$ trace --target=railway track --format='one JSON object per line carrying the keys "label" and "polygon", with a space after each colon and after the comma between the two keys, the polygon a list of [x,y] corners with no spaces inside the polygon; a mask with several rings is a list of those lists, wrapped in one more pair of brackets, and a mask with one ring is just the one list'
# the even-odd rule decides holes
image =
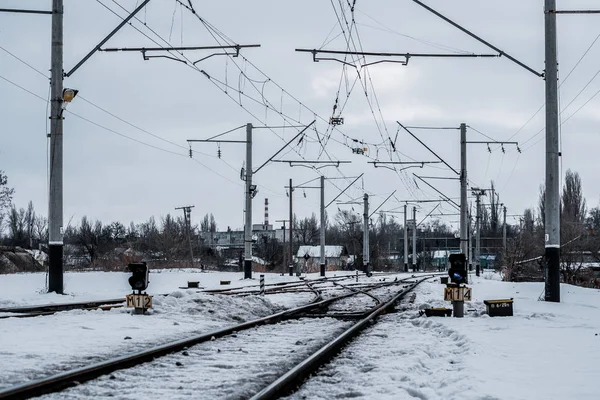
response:
{"label": "railway track", "polygon": [[111,299],[95,301],[91,301],[71,303],[49,304],[44,305],[30,306],[8,307],[0,308],[0,313],[6,313],[6,315],[1,315],[0,319],[11,318],[24,318],[48,315],[52,315],[58,312],[74,310],[93,310],[97,309],[108,310],[112,308],[116,308],[121,307],[125,300],[123,297],[118,299]]}
{"label": "railway track", "polygon": [[[346,293],[323,300],[319,289],[312,287],[315,282],[304,282],[315,294],[315,300],[309,304],[234,326],[170,343],[147,350],[98,363],[10,388],[0,392],[0,399],[24,399],[49,393],[66,394],[61,390],[67,389],[69,398],[78,398],[77,392],[81,389],[86,393],[81,398],[99,395],[90,393],[89,387],[108,384],[114,386],[115,382],[125,382],[122,386],[129,388],[136,387],[136,382],[127,382],[129,376],[144,376],[139,370],[164,372],[165,359],[183,359],[173,362],[178,372],[183,365],[194,364],[198,367],[204,367],[202,346],[197,346],[203,343],[209,347],[215,344],[233,347],[239,346],[238,337],[242,335],[251,343],[275,336],[278,345],[292,343],[298,329],[308,330],[310,337],[318,337],[307,346],[303,346],[283,363],[285,367],[290,367],[288,373],[278,377],[275,363],[270,373],[261,373],[261,378],[245,391],[239,398],[247,398],[256,393],[255,398],[275,398],[299,383],[326,361],[381,314],[392,308],[394,304],[424,279],[415,282],[413,277],[393,282],[378,282],[359,288],[344,287]],[[120,393],[106,394],[107,396],[142,397],[135,391],[129,394]],[[89,381],[93,382],[73,388],[68,388]],[[353,307],[353,313],[343,309],[349,306]],[[309,354],[315,346],[319,347],[316,353]],[[156,393],[150,392],[147,397],[155,397]],[[201,357],[189,357],[197,352]],[[274,382],[261,390],[268,382]],[[349,327],[348,319],[354,320]],[[166,385],[165,379],[158,380]],[[343,301],[347,305],[338,306]],[[338,289],[345,285],[337,284]],[[186,390],[178,387],[173,390]],[[362,298],[359,302],[352,299]]]}
{"label": "railway track", "polygon": [[[115,308],[123,307],[126,298],[116,298],[103,300],[79,302],[49,304],[30,306],[0,307],[0,319],[13,318],[28,318],[42,316],[53,315],[59,312],[75,310],[102,310],[106,311]],[[302,280],[298,282],[286,282],[274,283],[265,285],[265,294],[277,294],[301,292],[313,292],[321,286],[328,285],[333,282],[355,278],[350,276],[345,277],[328,277],[311,280]],[[259,285],[251,285],[246,286],[223,289],[199,290],[197,291],[212,294],[232,295],[241,296],[256,295],[259,291]],[[310,282],[311,287],[307,286],[307,282]],[[168,294],[159,294],[159,296],[165,296]]]}
{"label": "railway track", "polygon": [[251,397],[252,400],[260,400],[277,399],[293,392],[305,382],[310,376],[315,374],[322,366],[331,360],[347,345],[365,329],[373,324],[380,315],[394,308],[396,303],[403,298],[409,293],[420,283],[431,278],[423,278],[410,285],[406,286],[385,303],[381,302],[376,306],[363,318],[362,318],[326,344],[281,375],[273,382]]}

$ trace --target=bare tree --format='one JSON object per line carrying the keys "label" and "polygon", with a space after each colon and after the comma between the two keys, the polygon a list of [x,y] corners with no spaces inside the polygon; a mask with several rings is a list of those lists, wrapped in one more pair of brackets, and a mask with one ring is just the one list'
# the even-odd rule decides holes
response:
{"label": "bare tree", "polygon": [[217,224],[215,220],[214,216],[211,212],[211,214],[206,214],[203,218],[201,222],[200,227],[201,232],[209,232],[213,233],[217,231]]}
{"label": "bare tree", "polygon": [[540,185],[539,189],[538,202],[538,223],[543,229],[545,226],[545,198],[546,190],[545,185]]}
{"label": "bare tree", "polygon": [[294,230],[297,240],[303,245],[317,245],[319,241],[319,224],[317,220],[316,215],[313,213],[310,218],[298,219],[294,214]]}
{"label": "bare tree", "polygon": [[28,244],[28,248],[29,246],[30,250],[33,246],[33,234],[36,216],[33,205],[32,201],[29,201],[27,210],[25,214],[25,226]]}
{"label": "bare tree", "polygon": [[33,234],[35,239],[40,243],[47,243],[48,239],[48,220],[44,217],[37,214],[35,218],[34,225]]}
{"label": "bare tree", "polygon": [[583,196],[581,180],[579,175],[577,172],[573,172],[569,169],[566,173],[561,202],[561,215],[563,220],[575,222],[579,223],[585,220],[587,210],[586,206],[586,202]]}
{"label": "bare tree", "polygon": [[185,232],[185,224],[182,217],[175,219],[169,214],[161,219],[161,229],[157,237],[157,241],[156,243],[157,249],[164,259],[165,261],[170,262],[175,260],[179,257],[184,256],[186,235]]}
{"label": "bare tree", "polygon": [[563,280],[568,283],[576,284],[578,276],[583,267],[585,259],[584,256],[585,252],[589,251],[589,246],[587,232],[585,225],[587,211],[586,202],[583,196],[581,180],[578,173],[567,170],[561,199],[561,270],[563,274]]}
{"label": "bare tree", "polygon": [[81,222],[76,238],[78,244],[84,247],[87,253],[89,262],[94,263],[98,257],[98,248],[102,227],[101,221],[98,221],[93,225],[86,216],[83,216]]}
{"label": "bare tree", "polygon": [[7,177],[4,172],[5,171],[0,170],[0,214],[2,214],[6,209],[10,207],[12,201],[12,197],[14,193],[14,189],[7,187],[8,181]]}
{"label": "bare tree", "polygon": [[26,220],[26,211],[22,208],[18,210],[15,206],[12,206],[9,213],[8,218],[8,223],[10,234],[10,238],[13,246],[20,246],[25,247],[27,243]]}

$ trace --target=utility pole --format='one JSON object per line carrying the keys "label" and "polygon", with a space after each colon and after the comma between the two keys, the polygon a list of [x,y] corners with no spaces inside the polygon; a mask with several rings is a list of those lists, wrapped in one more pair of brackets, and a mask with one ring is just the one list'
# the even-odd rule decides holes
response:
{"label": "utility pole", "polygon": [[407,216],[407,204],[404,204],[404,272],[408,272],[408,235]]}
{"label": "utility pole", "polygon": [[472,272],[473,266],[473,233],[472,216],[469,212],[468,231],[467,249],[468,251],[468,270]]}
{"label": "utility pole", "polygon": [[[252,234],[252,201],[258,192],[257,185],[252,183],[253,176],[269,163],[292,142],[306,131],[315,121],[303,128],[294,138],[289,141],[279,150],[253,172],[252,153],[252,141],[253,129],[269,128],[265,126],[254,128],[250,122],[246,124],[246,141],[234,140],[224,140],[218,138],[230,132],[244,127],[244,125],[234,129],[212,137],[208,139],[199,140],[191,139],[187,139],[188,143],[196,142],[213,143],[237,143],[235,144],[244,143],[246,146],[246,170],[242,170],[241,179],[245,181],[245,211],[244,234],[244,279],[252,279],[252,247],[253,243]],[[190,159],[193,153],[190,144]],[[139,51],[144,49],[135,49]]]}
{"label": "utility pole", "polygon": [[62,116],[63,94],[63,0],[52,0],[52,32],[51,55],[51,100],[50,133],[50,161],[48,226],[49,234],[49,254],[48,291],[63,295],[63,156],[63,120]]}
{"label": "utility pole", "polygon": [[363,226],[363,261],[365,269],[367,276],[371,276],[370,254],[369,247],[369,196],[365,192],[363,199],[364,203]]}
{"label": "utility pole", "polygon": [[283,261],[282,263],[283,267],[282,274],[285,274],[287,268],[286,265],[287,261],[286,252],[286,228],[285,223],[289,221],[287,220],[276,220],[276,222],[282,222],[283,224],[282,231],[283,235]]}
{"label": "utility pole", "polygon": [[413,212],[412,233],[412,269],[414,273],[417,269],[417,240],[416,233],[417,229],[416,214],[416,206],[413,206]]}
{"label": "utility pole", "polygon": [[468,180],[467,177],[467,154],[466,123],[461,123],[460,128],[461,165],[460,176],[461,193],[460,210],[460,249],[462,254],[468,255],[468,222],[469,224],[468,216],[467,193]]}
{"label": "utility pole", "polygon": [[189,245],[190,255],[190,265],[192,269],[194,266],[193,250],[191,238],[191,208],[195,207],[193,206],[183,206],[181,207],[176,207],[175,210],[177,210],[182,209],[184,214],[184,222],[186,226]]}
{"label": "utility pole", "polygon": [[244,246],[245,250],[244,273],[244,279],[252,279],[252,200],[256,192],[256,187],[252,183],[253,170],[252,169],[252,131],[253,127],[251,123],[246,124],[246,161],[245,182],[246,186],[245,195],[245,207],[246,211],[245,216],[245,225]]}
{"label": "utility pole", "polygon": [[504,255],[506,255],[507,251],[507,234],[506,215],[506,206],[503,206],[503,247]]}
{"label": "utility pole", "polygon": [[557,42],[556,11],[556,0],[545,0],[545,62],[546,122],[546,171],[545,184],[546,188],[545,197],[545,254],[546,266],[545,289],[545,301],[560,302],[560,233],[559,164],[558,109],[558,78],[557,55]]}
{"label": "utility pole", "polygon": [[52,11],[40,10],[14,9],[1,8],[0,12],[51,15],[51,56],[50,101],[51,105],[50,122],[50,144],[48,210],[48,254],[49,258],[48,281],[48,291],[63,295],[63,237],[64,233],[63,228],[63,114],[64,106],[76,96],[78,91],[73,89],[64,89],[63,82],[64,77],[69,77],[140,11],[151,0],[145,0],[131,13],[80,61],[68,72],[64,74],[63,59],[63,27],[64,7],[63,0],[52,0]]}
{"label": "utility pole", "polygon": [[476,276],[480,276],[480,251],[481,251],[480,247],[481,233],[480,235],[481,227],[481,208],[480,197],[486,194],[484,189],[472,188],[472,193],[476,198],[476,237],[475,258],[476,272]]}
{"label": "utility pole", "polygon": [[326,267],[325,246],[325,177],[321,174],[320,181],[321,186],[320,199],[320,276],[325,276]]}
{"label": "utility pole", "polygon": [[480,196],[478,195],[476,199],[476,250],[475,254],[476,260],[476,276],[480,276],[481,262],[481,242],[480,244],[481,236],[480,232],[481,230],[481,211]]}
{"label": "utility pole", "polygon": [[289,276],[293,276],[293,189],[292,180],[290,177],[289,184],[289,222],[290,220],[289,229]]}

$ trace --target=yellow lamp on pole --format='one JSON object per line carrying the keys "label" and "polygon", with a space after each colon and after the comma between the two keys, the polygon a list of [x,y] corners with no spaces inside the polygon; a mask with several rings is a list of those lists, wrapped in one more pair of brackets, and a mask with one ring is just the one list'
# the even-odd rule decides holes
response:
{"label": "yellow lamp on pole", "polygon": [[65,103],[69,103],[75,98],[78,93],[78,90],[74,89],[66,88],[63,91],[63,102]]}

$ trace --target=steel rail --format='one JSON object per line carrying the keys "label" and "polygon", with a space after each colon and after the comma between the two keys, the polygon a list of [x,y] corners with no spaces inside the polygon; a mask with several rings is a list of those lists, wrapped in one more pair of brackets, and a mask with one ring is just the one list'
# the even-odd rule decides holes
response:
{"label": "steel rail", "polygon": [[0,308],[0,312],[15,313],[36,313],[66,311],[76,309],[89,309],[98,308],[101,306],[106,305],[117,304],[125,302],[125,298],[118,299],[111,299],[95,301],[91,301],[72,303],[63,303],[25,306],[7,307]]}
{"label": "steel rail", "polygon": [[[257,288],[261,286],[258,284],[252,285],[235,287],[222,289],[206,289],[201,291],[205,293],[210,293],[219,294],[224,292],[228,292],[238,290],[244,290],[250,288]],[[316,279],[311,280],[312,283],[325,283],[330,282],[336,280],[343,280],[355,278],[355,275],[350,275],[346,276],[326,277],[320,277]],[[276,286],[281,287],[302,286],[305,279],[300,281],[284,282],[280,282],[265,284],[265,287]],[[255,293],[258,291],[245,291],[251,293]]]}
{"label": "steel rail", "polygon": [[[335,301],[360,294],[355,292],[351,292],[324,300],[308,304],[233,326],[175,341],[146,350],[97,363],[26,383],[5,389],[0,392],[0,399],[26,399],[46,394],[58,392],[65,389],[116,371],[133,367],[172,353],[183,350],[192,346],[234,333],[261,325],[276,323],[293,317],[307,311],[322,308]],[[409,278],[395,282],[401,283]]]}
{"label": "steel rail", "polygon": [[416,282],[408,288],[404,289],[395,295],[392,299],[373,308],[371,313],[346,330],[334,340],[324,346],[252,397],[251,400],[259,400],[276,399],[290,393],[293,389],[297,387],[307,378],[323,365],[333,358],[347,344],[367,327],[371,326],[371,322],[386,311],[394,307],[396,302],[403,298],[419,284],[432,277],[426,277]]}
{"label": "steel rail", "polygon": [[[57,310],[55,311],[29,312],[25,313],[15,313],[11,312],[6,315],[1,315],[0,319],[17,318],[29,318],[41,316],[54,315],[62,311],[69,311],[67,310]],[[124,304],[112,304],[108,305],[104,305],[96,307],[84,308],[77,308],[77,310],[91,311],[96,310],[108,311],[114,308],[122,308]]]}
{"label": "steel rail", "polygon": [[375,296],[363,290],[352,287],[347,286],[337,283],[334,282],[334,286],[337,285],[343,288],[356,292],[366,295],[371,298],[376,302],[376,306],[377,305],[381,304],[381,300]]}

